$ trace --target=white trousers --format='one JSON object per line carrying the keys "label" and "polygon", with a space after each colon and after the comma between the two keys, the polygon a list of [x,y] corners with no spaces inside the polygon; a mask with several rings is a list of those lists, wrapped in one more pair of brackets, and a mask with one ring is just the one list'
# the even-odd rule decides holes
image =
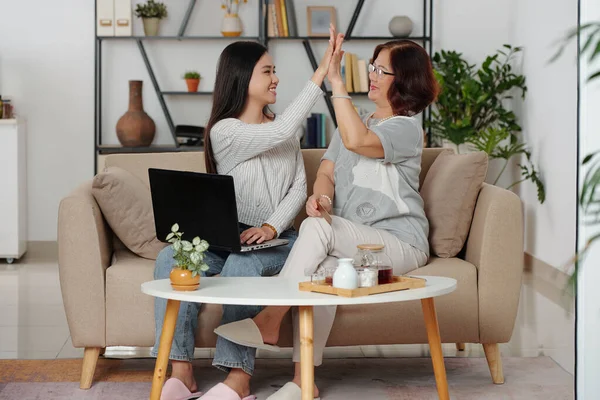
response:
{"label": "white trousers", "polygon": [[[333,215],[331,226],[322,218],[309,217],[302,223],[298,237],[279,276],[301,280],[304,277],[309,277],[321,266],[336,265],[338,258],[353,258],[357,251],[357,245],[368,243],[385,244],[384,252],[391,258],[394,275],[400,275],[425,265],[427,261],[426,253],[400,240],[389,232],[353,222]],[[314,365],[319,366],[322,362],[323,352],[334,321],[337,306],[319,306],[314,308]],[[298,309],[293,307],[294,346],[293,361],[300,362],[300,342]]]}

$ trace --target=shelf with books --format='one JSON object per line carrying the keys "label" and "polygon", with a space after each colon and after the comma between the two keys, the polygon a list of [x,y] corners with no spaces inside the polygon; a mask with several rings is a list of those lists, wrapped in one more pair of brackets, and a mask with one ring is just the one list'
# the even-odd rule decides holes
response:
{"label": "shelf with books", "polygon": [[[298,30],[294,0],[262,0],[263,6],[263,12],[266,16],[262,22],[264,26],[263,31],[267,34],[264,40],[265,45],[272,41],[301,41],[314,71],[319,66],[310,42],[326,41],[330,38],[326,35],[320,36],[312,35],[310,15],[308,19],[309,25],[306,36],[299,35]],[[384,35],[362,36],[352,34],[361,12],[365,0],[358,0],[349,24],[345,32],[345,42],[365,42],[369,41],[382,42],[405,39],[421,43],[428,53],[432,55],[433,29],[433,0],[422,0],[422,14],[423,30],[421,35],[417,36],[397,37]],[[342,74],[346,84],[346,88],[350,95],[359,96],[366,96],[369,90],[368,65],[369,61],[365,59],[360,59],[351,53],[346,52],[343,63],[343,69]],[[329,95],[324,98],[335,127],[337,127],[335,112],[330,96],[332,92],[323,84],[320,88]],[[331,7],[313,7],[322,13],[329,12],[331,22],[335,20],[335,9]],[[431,110],[427,109],[424,113],[424,124],[426,119],[431,119]],[[310,6],[306,11],[310,12]]]}
{"label": "shelf with books", "polygon": [[[205,97],[212,96],[213,92],[190,92],[170,90],[162,90],[146,53],[145,46],[153,42],[198,41],[221,41],[256,40],[268,47],[270,41],[301,41],[314,70],[318,66],[311,43],[327,41],[329,37],[315,36],[309,29],[304,37],[299,34],[295,15],[294,4],[297,0],[268,0],[258,0],[258,35],[233,37],[206,35],[185,36],[185,31],[197,0],[188,0],[189,3],[179,30],[176,35],[153,36],[105,36],[103,31],[98,32],[98,25],[96,20],[95,46],[95,143],[102,143],[102,109],[102,54],[107,42],[131,40],[136,43],[145,65],[153,87],[173,138],[173,146],[166,145],[131,148],[119,146],[94,145],[94,155],[133,152],[194,151],[201,150],[203,147],[185,146],[181,141],[180,126],[174,123],[165,98],[169,96],[198,96]],[[345,42],[382,42],[401,38],[384,35],[354,36],[353,32],[365,0],[357,0],[355,8],[349,24],[345,32]],[[431,55],[432,47],[432,20],[433,0],[421,0],[423,4],[423,31],[421,36],[410,36],[405,39],[423,42],[423,45]],[[269,18],[269,3],[279,5],[285,17],[286,31],[284,35],[273,35],[273,15]],[[364,84],[364,75],[361,80],[359,72],[357,81],[360,85],[355,88],[353,84],[346,87],[351,96],[366,96],[368,88]],[[322,90],[328,94],[324,99],[333,123],[337,126],[335,113],[330,95],[332,94],[324,84]],[[309,148],[322,148],[320,141]],[[358,69],[364,70],[362,63]]]}

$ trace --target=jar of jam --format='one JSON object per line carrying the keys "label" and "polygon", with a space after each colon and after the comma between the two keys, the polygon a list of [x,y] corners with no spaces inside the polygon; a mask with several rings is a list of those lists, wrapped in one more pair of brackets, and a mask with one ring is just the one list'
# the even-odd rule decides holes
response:
{"label": "jar of jam", "polygon": [[379,285],[393,283],[393,269],[391,260],[384,251],[384,244],[362,244],[357,246],[359,251],[355,257],[355,267],[372,269],[377,271],[377,280]]}

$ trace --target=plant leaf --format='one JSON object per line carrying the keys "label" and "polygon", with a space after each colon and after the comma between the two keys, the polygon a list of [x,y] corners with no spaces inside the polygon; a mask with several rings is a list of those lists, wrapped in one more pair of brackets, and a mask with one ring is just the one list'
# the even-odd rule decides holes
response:
{"label": "plant leaf", "polygon": [[587,81],[589,82],[590,81],[599,77],[600,75],[600,70],[598,71],[597,71],[588,77]]}

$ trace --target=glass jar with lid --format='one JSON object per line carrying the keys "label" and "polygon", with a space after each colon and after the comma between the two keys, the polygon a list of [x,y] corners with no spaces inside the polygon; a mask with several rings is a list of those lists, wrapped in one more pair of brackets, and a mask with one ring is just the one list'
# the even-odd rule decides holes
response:
{"label": "glass jar with lid", "polygon": [[366,269],[371,269],[377,271],[377,280],[378,284],[387,284],[393,282],[393,271],[391,259],[389,257],[384,251],[385,246],[382,244],[362,244],[357,246],[358,250],[357,254],[355,257],[355,267]]}
{"label": "glass jar with lid", "polygon": [[358,245],[358,250],[353,259],[353,264],[357,272],[359,284],[359,287],[372,287],[378,285],[378,272],[376,269],[371,267],[372,261],[372,257],[371,252],[363,247],[365,245]]}

